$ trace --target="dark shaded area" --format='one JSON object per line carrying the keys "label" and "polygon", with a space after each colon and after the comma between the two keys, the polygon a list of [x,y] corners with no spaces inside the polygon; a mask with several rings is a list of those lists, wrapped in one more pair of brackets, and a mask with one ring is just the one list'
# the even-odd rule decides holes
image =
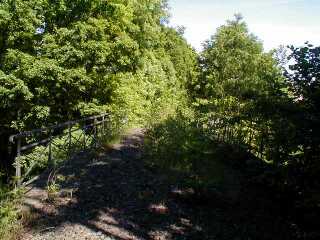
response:
{"label": "dark shaded area", "polygon": [[0,183],[8,183],[9,177],[11,177],[14,171],[13,163],[16,151],[16,145],[14,144],[10,144],[9,141],[9,137],[12,133],[4,128],[0,130],[0,171],[3,175],[0,176]]}
{"label": "dark shaded area", "polygon": [[[68,201],[62,196],[58,197],[55,204],[47,203],[34,210],[37,216],[30,225],[32,231],[42,234],[47,234],[42,230],[52,231],[66,224],[80,224],[104,236],[110,236],[116,239],[267,239],[290,239],[288,226],[280,214],[280,207],[266,191],[256,185],[248,183],[242,186],[241,192],[237,198],[232,200],[214,191],[200,197],[196,191],[183,188],[184,176],[177,177],[174,182],[159,170],[148,167],[142,162],[140,145],[142,141],[142,135],[138,133],[127,138],[120,144],[96,154],[82,153],[59,172],[67,179],[61,182],[62,189],[77,189],[72,200]],[[37,182],[34,188],[46,189],[46,177],[43,175],[43,179]],[[32,197],[32,191],[27,196]],[[47,210],[54,207],[54,211]],[[82,239],[80,234],[77,239]]]}

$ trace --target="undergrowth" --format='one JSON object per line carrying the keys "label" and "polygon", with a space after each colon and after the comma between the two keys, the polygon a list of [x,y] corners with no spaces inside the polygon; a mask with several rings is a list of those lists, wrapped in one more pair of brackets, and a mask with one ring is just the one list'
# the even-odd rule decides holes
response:
{"label": "undergrowth", "polygon": [[11,190],[6,186],[0,185],[0,240],[10,240],[17,239],[22,228],[22,226],[19,220],[21,215],[19,209],[19,205],[21,201],[22,191],[20,190]]}
{"label": "undergrowth", "polygon": [[191,187],[198,188],[204,188],[217,187],[223,184],[225,180],[224,172],[229,168],[225,163],[223,154],[225,150],[223,146],[208,137],[201,127],[195,122],[192,111],[184,112],[179,111],[175,116],[168,117],[165,121],[151,125],[146,133],[144,148],[145,158],[149,164],[157,167],[166,171],[176,172],[178,174],[183,174],[187,176],[185,184]]}

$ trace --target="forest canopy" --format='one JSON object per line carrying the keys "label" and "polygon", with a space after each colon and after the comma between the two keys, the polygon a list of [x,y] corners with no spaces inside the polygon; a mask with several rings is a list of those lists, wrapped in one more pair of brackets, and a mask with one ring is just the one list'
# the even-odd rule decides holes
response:
{"label": "forest canopy", "polygon": [[[185,84],[191,76],[197,60],[190,58],[185,58],[181,53],[186,53],[195,58],[193,51],[181,36],[174,30],[161,23],[167,18],[166,3],[161,1],[49,1],[8,1],[1,3],[1,50],[0,65],[2,86],[1,93],[1,112],[10,114],[1,120],[1,125],[9,129],[20,130],[43,126],[49,123],[58,122],[86,115],[107,111],[113,103],[122,101],[125,96],[119,94],[119,88],[123,87],[122,83],[132,77],[136,81],[144,79],[155,85],[154,89],[161,92],[164,85],[169,84],[176,87],[180,84]],[[150,99],[157,97],[148,92]]]}

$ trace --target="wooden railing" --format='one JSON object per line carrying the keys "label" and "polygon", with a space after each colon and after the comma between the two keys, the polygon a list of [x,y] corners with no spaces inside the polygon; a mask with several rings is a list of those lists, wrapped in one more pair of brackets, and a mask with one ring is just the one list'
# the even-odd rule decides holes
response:
{"label": "wooden railing", "polygon": [[[93,147],[95,148],[99,146],[101,137],[105,135],[106,122],[110,119],[108,114],[101,114],[103,115],[94,116],[78,120],[65,122],[61,124],[39,129],[35,129],[10,136],[9,141],[12,144],[16,144],[16,155],[14,164],[16,172],[15,180],[17,186],[27,185],[34,181],[37,177],[30,178],[30,175],[37,164],[37,161],[32,161],[29,156],[33,156],[36,147],[42,147],[40,152],[41,156],[36,156],[36,158],[43,158],[48,162],[44,164],[47,167],[55,167],[58,159],[58,157],[54,155],[53,147],[59,150],[60,155],[66,156],[70,159],[79,149],[79,147],[83,150]],[[23,166],[22,161],[27,162],[27,166]]]}

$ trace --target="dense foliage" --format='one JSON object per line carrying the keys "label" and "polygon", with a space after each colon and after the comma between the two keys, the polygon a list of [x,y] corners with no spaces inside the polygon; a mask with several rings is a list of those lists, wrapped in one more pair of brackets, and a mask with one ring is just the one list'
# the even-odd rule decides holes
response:
{"label": "dense foliage", "polygon": [[273,189],[274,193],[282,196],[279,200],[291,217],[302,224],[304,228],[317,229],[315,217],[319,212],[318,206],[320,199],[316,192],[319,187],[319,183],[316,179],[320,171],[319,166],[320,147],[319,140],[319,61],[320,57],[318,48],[307,43],[304,47],[298,48],[291,47],[289,59],[292,64],[283,76],[283,71],[272,57],[272,53],[264,53],[261,44],[247,29],[241,18],[237,17],[235,21],[230,21],[224,26],[220,27],[215,35],[205,44],[205,48],[201,55],[202,73],[202,78],[200,78],[199,97],[200,114],[215,137],[220,133],[223,141],[248,151],[263,162],[269,170],[269,174],[263,173],[264,177],[259,177],[260,181]]}
{"label": "dense foliage", "polygon": [[286,60],[284,49],[268,53],[264,52],[262,44],[255,36],[251,34],[239,15],[235,20],[229,21],[218,29],[216,34],[204,43],[204,48],[199,57],[200,74],[197,80],[189,84],[193,105],[192,114],[183,112],[175,117],[154,126],[148,133],[148,152],[151,157],[153,164],[189,173],[193,178],[193,182],[207,187],[217,187],[217,183],[221,182],[221,173],[227,164],[241,170],[247,180],[272,193],[268,198],[273,199],[275,206],[281,206],[281,212],[291,228],[287,235],[293,238],[312,239],[317,236],[319,207],[320,198],[318,191],[320,184],[316,179],[320,172],[319,155],[319,131],[319,65],[320,49],[309,44],[299,48],[291,47],[287,50],[292,54]]}
{"label": "dense foliage", "polygon": [[[78,0],[74,1],[54,0],[2,0],[0,4],[0,176],[0,226],[3,231],[0,235],[6,239],[10,237],[11,226],[15,226],[18,215],[10,193],[10,187],[3,185],[11,181],[13,174],[13,160],[15,156],[15,146],[10,146],[12,154],[8,155],[8,139],[11,134],[83,117],[108,112],[112,114],[112,126],[119,126],[118,121],[134,125],[158,121],[175,112],[176,107],[187,103],[186,89],[188,82],[193,82],[197,75],[197,63],[195,51],[187,44],[181,32],[167,26],[168,16],[166,1],[160,0],[92,0],[88,1]],[[40,146],[21,158],[23,167],[36,163],[37,168],[43,168],[47,163],[47,149]],[[65,157],[59,150],[52,149],[54,154]]]}
{"label": "dense foliage", "polygon": [[120,0],[104,1],[97,0],[85,1],[63,1],[5,0],[0,3],[0,83],[0,120],[1,158],[6,159],[8,135],[19,131],[27,130],[103,112],[111,112],[121,118],[126,118],[136,123],[144,123],[151,118],[163,117],[173,111],[178,102],[185,98],[184,88],[196,75],[196,55],[178,31],[166,26],[168,13],[166,2],[157,0],[147,1]]}

